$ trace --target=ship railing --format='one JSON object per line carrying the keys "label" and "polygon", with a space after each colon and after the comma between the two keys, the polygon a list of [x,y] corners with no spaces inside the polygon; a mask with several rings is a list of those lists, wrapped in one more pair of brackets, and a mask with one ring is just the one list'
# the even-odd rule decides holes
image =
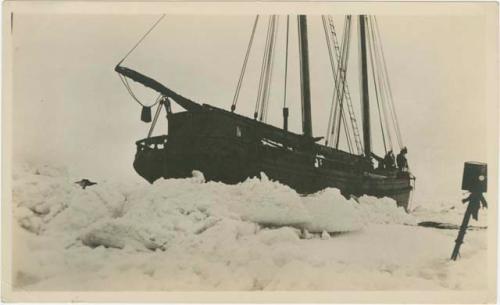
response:
{"label": "ship railing", "polygon": [[168,136],[166,135],[162,135],[158,136],[150,137],[136,141],[137,149],[138,151],[149,150],[160,150],[164,149],[168,140]]}

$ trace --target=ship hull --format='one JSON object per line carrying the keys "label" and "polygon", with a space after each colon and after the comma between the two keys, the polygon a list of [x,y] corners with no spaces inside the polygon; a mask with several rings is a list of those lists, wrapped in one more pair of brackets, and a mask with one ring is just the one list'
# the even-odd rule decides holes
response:
{"label": "ship hull", "polygon": [[134,167],[139,174],[151,183],[160,178],[182,178],[191,176],[193,170],[201,171],[207,180],[235,184],[243,181],[250,177],[259,176],[262,171],[271,179],[289,186],[302,194],[313,193],[328,187],[339,188],[344,196],[354,195],[359,196],[364,194],[379,197],[390,197],[407,210],[412,185],[409,173],[395,171],[374,171],[364,158],[322,146],[301,136],[212,107],[206,107],[203,111],[178,113],[169,115],[169,135],[145,139],[138,141]]}

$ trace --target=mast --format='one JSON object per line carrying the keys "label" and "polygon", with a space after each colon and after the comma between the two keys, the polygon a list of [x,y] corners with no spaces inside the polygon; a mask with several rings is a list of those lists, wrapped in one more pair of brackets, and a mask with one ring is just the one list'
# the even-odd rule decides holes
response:
{"label": "mast", "polygon": [[360,47],[361,63],[361,83],[362,87],[361,93],[362,111],[363,127],[363,131],[364,149],[365,157],[370,158],[371,156],[371,144],[370,121],[370,112],[369,103],[368,82],[367,60],[365,26],[366,15],[360,15],[359,18]]}
{"label": "mast", "polygon": [[299,15],[298,18],[299,46],[300,58],[301,92],[302,118],[302,127],[304,136],[312,137],[312,125],[311,112],[310,89],[309,64],[308,57],[308,48],[307,25],[307,20],[305,15]]}

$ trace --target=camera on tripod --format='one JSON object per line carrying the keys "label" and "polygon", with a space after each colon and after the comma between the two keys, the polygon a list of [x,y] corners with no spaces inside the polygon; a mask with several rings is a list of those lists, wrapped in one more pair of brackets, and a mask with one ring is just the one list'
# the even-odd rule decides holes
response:
{"label": "camera on tripod", "polygon": [[474,162],[470,161],[464,163],[464,167],[462,185],[462,190],[466,190],[472,193],[485,193],[487,190],[487,164],[479,162]]}
{"label": "camera on tripod", "polygon": [[470,195],[461,201],[464,203],[469,202],[456,240],[455,241],[455,246],[451,258],[452,260],[456,260],[459,255],[460,246],[463,242],[471,215],[476,220],[478,220],[478,213],[481,206],[487,209],[487,203],[482,194],[487,191],[487,164],[479,162],[464,162],[464,168],[462,184],[462,190],[466,190],[470,192]]}

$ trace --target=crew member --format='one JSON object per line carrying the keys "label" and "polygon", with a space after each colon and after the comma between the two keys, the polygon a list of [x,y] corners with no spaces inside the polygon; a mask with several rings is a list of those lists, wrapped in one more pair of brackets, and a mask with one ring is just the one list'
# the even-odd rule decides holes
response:
{"label": "crew member", "polygon": [[384,162],[386,170],[387,169],[391,169],[395,168],[396,164],[393,152],[390,150],[386,155],[384,158]]}
{"label": "crew member", "polygon": [[403,147],[397,157],[397,165],[400,171],[408,171],[408,163],[406,157],[407,152],[407,148],[405,147]]}

